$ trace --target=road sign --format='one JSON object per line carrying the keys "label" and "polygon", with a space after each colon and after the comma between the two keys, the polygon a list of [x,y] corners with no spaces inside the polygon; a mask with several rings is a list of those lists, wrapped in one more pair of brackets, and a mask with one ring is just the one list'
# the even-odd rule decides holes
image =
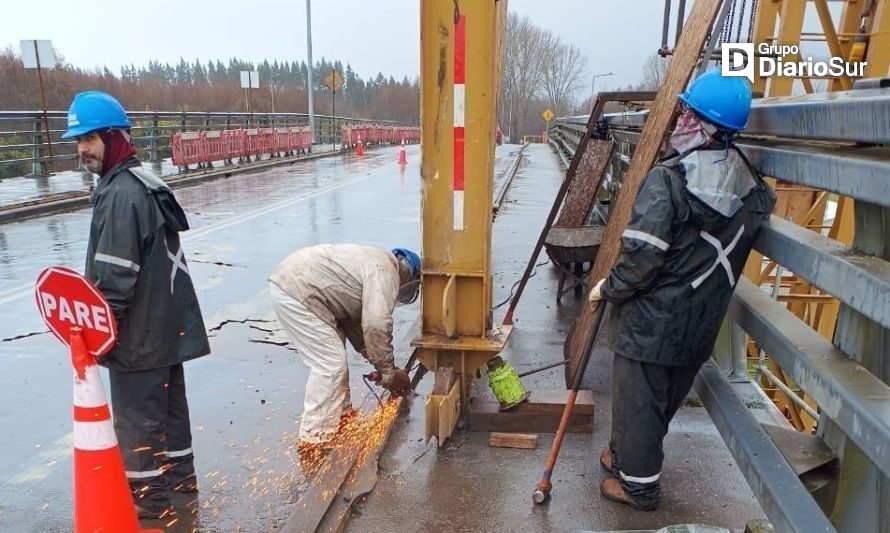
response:
{"label": "road sign", "polygon": [[554,117],[554,113],[548,108],[543,111],[541,116],[546,122],[550,122]]}
{"label": "road sign", "polygon": [[333,70],[325,78],[324,82],[327,87],[334,92],[339,92],[343,84],[343,80],[341,75],[337,71]]}
{"label": "road sign", "polygon": [[71,328],[77,326],[83,330],[83,336],[89,353],[97,357],[104,355],[112,348],[116,339],[116,326],[113,314],[107,302],[97,288],[83,276],[75,271],[64,267],[52,267],[44,270],[38,277],[35,288],[35,294],[38,308],[47,326],[60,341],[68,345]]}
{"label": "road sign", "polygon": [[24,69],[33,69],[42,68],[51,69],[55,67],[57,62],[54,50],[50,40],[21,40],[20,44]]}
{"label": "road sign", "polygon": [[240,71],[241,88],[245,89],[252,88],[259,88],[259,77],[257,71]]}

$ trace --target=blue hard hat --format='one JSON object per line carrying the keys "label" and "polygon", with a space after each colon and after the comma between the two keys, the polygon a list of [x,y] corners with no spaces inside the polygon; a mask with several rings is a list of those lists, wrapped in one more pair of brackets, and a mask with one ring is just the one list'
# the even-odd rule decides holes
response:
{"label": "blue hard hat", "polygon": [[697,114],[708,121],[720,127],[734,131],[740,131],[746,127],[751,105],[752,96],[749,82],[743,77],[723,77],[719,69],[715,69],[705,73],[693,81],[685,92],[679,95],[679,99],[685,103]]}
{"label": "blue hard hat", "polygon": [[420,279],[421,267],[421,259],[415,252],[402,248],[395,248],[390,252],[398,259],[404,259],[411,270],[412,281]]}
{"label": "blue hard hat", "polygon": [[102,129],[121,128],[130,129],[132,125],[124,109],[118,100],[109,94],[99,91],[87,91],[76,94],[68,111],[68,118],[67,130],[60,138],[65,139],[85,135],[91,132]]}

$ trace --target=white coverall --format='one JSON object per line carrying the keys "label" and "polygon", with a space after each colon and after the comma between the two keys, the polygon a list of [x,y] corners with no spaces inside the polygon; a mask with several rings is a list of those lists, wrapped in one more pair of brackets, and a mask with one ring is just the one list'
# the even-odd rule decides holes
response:
{"label": "white coverall", "polygon": [[323,244],[301,249],[283,260],[270,274],[270,291],[279,321],[310,369],[299,436],[302,441],[315,443],[329,440],[337,432],[340,416],[351,408],[345,338],[382,374],[394,371],[392,340],[393,321],[392,315],[402,278],[398,261],[392,253],[375,247],[351,244]]}

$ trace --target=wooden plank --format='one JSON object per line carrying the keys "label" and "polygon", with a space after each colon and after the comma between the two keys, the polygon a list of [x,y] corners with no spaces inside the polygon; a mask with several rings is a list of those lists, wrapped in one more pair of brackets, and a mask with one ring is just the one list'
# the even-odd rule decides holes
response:
{"label": "wooden plank", "polygon": [[[640,186],[659,155],[661,143],[673,122],[677,105],[677,95],[685,89],[694,70],[699,62],[700,53],[715,19],[722,4],[722,0],[697,0],[694,5],[680,38],[663,83],[657,95],[622,185],[621,191],[604,234],[603,241],[590,275],[589,290],[594,286],[594,282],[605,277],[620,255],[621,244],[620,237],[627,225]],[[565,345],[565,355],[570,361],[567,367],[567,384],[571,385],[583,356],[592,348],[594,319],[598,305],[592,305],[585,297],[584,307],[571,329]]]}
{"label": "wooden plank", "polygon": [[450,437],[457,422],[460,416],[461,407],[460,396],[460,383],[457,379],[452,385],[448,395],[442,398],[438,406],[438,444],[441,448],[447,438]]}
{"label": "wooden plank", "polygon": [[435,380],[432,395],[439,395],[443,396],[448,394],[457,378],[456,372],[453,367],[448,367],[442,366],[437,369],[435,375]]}
{"label": "wooden plank", "polygon": [[445,441],[451,434],[460,416],[461,403],[460,398],[460,379],[452,379],[448,395],[429,394],[425,401],[425,439],[427,443],[433,436],[437,437],[439,446],[443,445]]}
{"label": "wooden plank", "polygon": [[532,434],[492,432],[489,437],[489,447],[499,447],[523,449],[536,449],[539,435]]}
{"label": "wooden plank", "polygon": [[[490,400],[477,398],[470,406],[470,431],[518,433],[554,433],[559,424],[569,391],[565,390],[531,390],[530,400],[509,411],[499,411],[499,403]],[[593,392],[589,390],[580,390],[578,394],[566,431],[570,433],[592,433],[594,418],[594,399]]]}
{"label": "wooden plank", "polygon": [[601,185],[615,145],[614,141],[591,139],[581,158],[575,178],[570,184],[561,210],[555,226],[576,227],[583,225],[586,221]]}

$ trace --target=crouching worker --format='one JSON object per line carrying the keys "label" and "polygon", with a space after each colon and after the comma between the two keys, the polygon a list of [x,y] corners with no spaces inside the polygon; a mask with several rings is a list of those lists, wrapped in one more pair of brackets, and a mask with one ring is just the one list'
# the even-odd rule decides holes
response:
{"label": "crouching worker", "polygon": [[418,255],[406,249],[383,250],[375,247],[352,244],[324,244],[302,249],[290,255],[275,268],[270,277],[270,289],[278,320],[310,369],[304,400],[304,407],[299,433],[299,445],[302,456],[330,441],[339,429],[341,418],[348,417],[352,411],[345,339],[349,340],[353,347],[373,365],[379,377],[378,384],[397,395],[405,393],[410,385],[407,373],[394,365],[392,340],[393,330],[393,310],[397,303],[411,303],[417,298],[421,265]]}
{"label": "crouching worker", "polygon": [[664,457],[662,444],[671,420],[690,389],[700,367],[710,357],[716,336],[758,230],[768,219],[777,198],[732,142],[736,133],[745,129],[751,105],[751,90],[745,78],[721,76],[719,71],[711,71],[696,79],[680,97],[682,110],[670,140],[676,152],[657,164],[648,174],[636,199],[629,224],[622,236],[622,254],[606,279],[599,281],[590,292],[590,301],[605,299],[615,304],[610,345],[614,353],[611,443],[599,460],[612,475],[601,484],[601,493],[608,499],[628,504],[638,510],[655,510],[660,500],[660,476]]}

